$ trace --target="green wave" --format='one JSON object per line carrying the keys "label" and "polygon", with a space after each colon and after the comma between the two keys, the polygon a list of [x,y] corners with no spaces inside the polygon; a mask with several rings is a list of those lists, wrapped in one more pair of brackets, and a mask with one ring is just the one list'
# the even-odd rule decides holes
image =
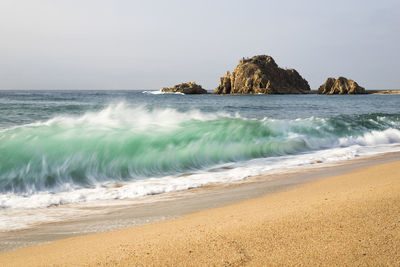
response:
{"label": "green wave", "polygon": [[64,190],[68,188],[89,187],[106,181],[125,181],[170,175],[208,168],[217,164],[284,155],[290,155],[340,146],[359,145],[371,145],[374,141],[378,143],[393,143],[400,142],[400,115],[375,114],[352,116],[341,116],[329,119],[314,118],[291,120],[277,120],[267,119],[259,120],[207,114],[194,111],[182,113],[172,109],[150,110],[143,108],[131,109],[124,106],[111,106],[97,113],[89,113],[79,117],[57,117],[49,121],[7,129],[0,132],[0,192],[28,193],[43,190]]}

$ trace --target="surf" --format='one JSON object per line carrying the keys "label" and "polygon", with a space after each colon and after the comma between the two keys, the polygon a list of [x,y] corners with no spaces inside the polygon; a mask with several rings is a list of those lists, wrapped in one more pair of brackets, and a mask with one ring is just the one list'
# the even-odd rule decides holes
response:
{"label": "surf", "polygon": [[265,118],[261,120],[245,118],[222,113],[213,114],[193,110],[185,112],[170,108],[161,109],[141,107],[132,107],[124,103],[117,103],[96,112],[88,112],[80,116],[57,116],[49,120],[2,130],[0,134],[0,193],[32,194],[42,191],[60,192],[81,188],[89,188],[106,182],[126,182],[181,174],[209,168],[220,164],[245,161],[252,159],[296,155],[308,152],[339,147],[348,147],[354,145],[365,146],[400,143],[399,116],[386,114],[371,114],[352,116],[341,116],[330,118],[313,118],[286,120],[280,120]]}

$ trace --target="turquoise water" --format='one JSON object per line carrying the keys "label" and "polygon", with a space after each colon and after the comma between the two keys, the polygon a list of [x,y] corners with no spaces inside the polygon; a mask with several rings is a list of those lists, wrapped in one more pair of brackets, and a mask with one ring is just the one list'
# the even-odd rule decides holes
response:
{"label": "turquoise water", "polygon": [[[400,142],[400,95],[321,96],[317,95],[268,95],[234,96],[156,94],[138,91],[0,91],[0,204],[4,209],[41,197],[40,205],[50,205],[95,199],[102,194],[105,199],[110,192],[98,192],[111,183],[124,185],[117,195],[114,191],[110,198],[124,198],[190,188],[211,182],[226,181],[226,177],[233,179],[242,179],[259,167],[260,172],[266,171],[260,166],[269,166],[270,170],[290,166],[299,166],[323,157],[327,160],[336,159],[347,159],[365,154],[392,151]],[[222,166],[228,171],[214,171]],[[54,194],[65,194],[55,200]],[[43,200],[44,194],[49,200]]]}

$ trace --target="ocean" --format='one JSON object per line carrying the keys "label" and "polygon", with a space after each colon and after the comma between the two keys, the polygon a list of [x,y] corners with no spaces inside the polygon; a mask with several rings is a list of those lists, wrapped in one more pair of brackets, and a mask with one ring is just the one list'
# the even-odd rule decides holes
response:
{"label": "ocean", "polygon": [[282,173],[309,166],[333,163],[400,150],[400,95],[267,95],[198,95],[164,94],[157,91],[61,91],[0,91],[0,231],[23,229],[45,222],[52,222],[89,214],[94,211],[83,207],[122,205],[123,201],[175,191],[185,190],[215,183],[227,183],[242,180],[253,175]]}

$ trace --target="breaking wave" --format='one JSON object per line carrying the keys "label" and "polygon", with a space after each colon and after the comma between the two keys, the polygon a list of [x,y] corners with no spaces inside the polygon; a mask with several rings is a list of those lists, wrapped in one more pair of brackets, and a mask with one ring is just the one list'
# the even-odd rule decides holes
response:
{"label": "breaking wave", "polygon": [[[0,193],[5,194],[31,195],[41,192],[66,192],[79,189],[84,190],[109,183],[123,183],[203,171],[222,164],[243,162],[256,159],[292,156],[338,148],[367,147],[400,143],[400,115],[374,114],[347,116],[343,115],[331,118],[314,118],[287,120],[278,120],[266,118],[260,120],[243,118],[226,114],[210,114],[194,110],[186,112],[181,112],[174,109],[150,109],[143,107],[131,107],[119,102],[100,111],[87,113],[81,116],[58,116],[46,121],[7,129],[0,131]],[[153,193],[152,188],[142,194]],[[190,187],[189,179],[186,187]]]}

